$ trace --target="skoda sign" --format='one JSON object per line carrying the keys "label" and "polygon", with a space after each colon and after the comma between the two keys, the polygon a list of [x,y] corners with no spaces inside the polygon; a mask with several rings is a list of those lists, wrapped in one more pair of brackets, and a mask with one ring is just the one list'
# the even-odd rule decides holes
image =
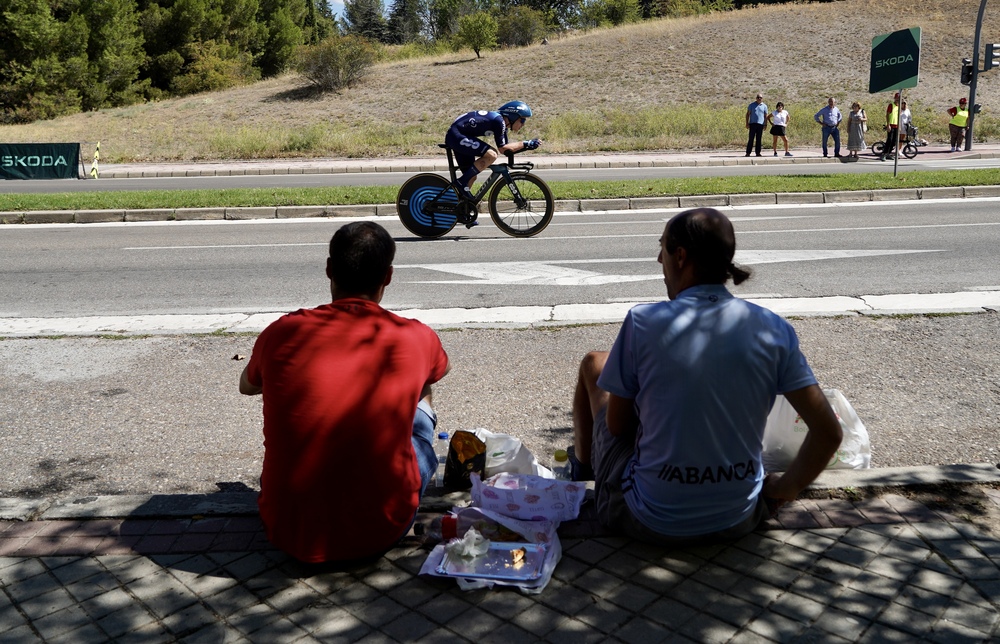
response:
{"label": "skoda sign", "polygon": [[80,144],[0,144],[0,179],[39,179],[80,178]]}
{"label": "skoda sign", "polygon": [[916,27],[874,37],[872,43],[869,93],[877,93],[915,87],[918,82],[920,43],[920,27]]}

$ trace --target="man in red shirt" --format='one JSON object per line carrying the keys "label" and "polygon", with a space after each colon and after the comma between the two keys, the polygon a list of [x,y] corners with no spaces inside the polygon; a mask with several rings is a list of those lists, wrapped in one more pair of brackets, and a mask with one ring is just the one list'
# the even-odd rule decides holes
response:
{"label": "man in red shirt", "polygon": [[436,416],[431,406],[430,386],[449,372],[448,358],[436,333],[420,322],[395,315],[378,305],[392,277],[395,243],[385,229],[372,222],[355,222],[341,227],[332,237],[326,271],[331,283],[332,303],[287,314],[268,326],[257,339],[251,357],[240,378],[240,392],[247,395],[263,394],[265,452],[258,505],[268,539],[277,547],[305,563],[347,562],[381,556],[407,533],[418,509],[420,497],[437,466],[433,445]]}

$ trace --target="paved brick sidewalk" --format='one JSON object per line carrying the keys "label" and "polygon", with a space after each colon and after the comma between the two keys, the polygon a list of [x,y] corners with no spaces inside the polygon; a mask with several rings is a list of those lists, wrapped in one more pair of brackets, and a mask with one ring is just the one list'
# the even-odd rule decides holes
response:
{"label": "paved brick sidewalk", "polygon": [[[1000,638],[1000,539],[963,519],[894,493],[867,500],[801,500],[784,508],[768,527],[734,544],[669,550],[596,533],[586,519],[562,526],[563,557],[548,588],[532,597],[508,589],[463,592],[450,580],[416,576],[429,550],[414,536],[376,563],[349,571],[316,573],[268,546],[257,517],[235,516],[178,519],[79,519],[0,522],[0,642],[186,641],[223,642],[357,641],[594,642],[892,641],[985,642]],[[1000,507],[1000,491],[983,489],[987,501]]]}

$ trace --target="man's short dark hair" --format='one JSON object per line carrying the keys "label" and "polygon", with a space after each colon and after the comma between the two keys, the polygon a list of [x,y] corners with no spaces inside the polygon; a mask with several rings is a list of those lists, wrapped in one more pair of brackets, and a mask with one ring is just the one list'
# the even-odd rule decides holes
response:
{"label": "man's short dark hair", "polygon": [[688,257],[694,263],[696,276],[699,283],[714,284],[724,284],[731,276],[735,284],[740,284],[750,276],[749,271],[736,267],[733,263],[735,252],[735,233],[731,222],[725,215],[713,208],[699,208],[683,212],[673,217],[667,224],[666,237],[666,251],[671,254],[681,247],[685,248]]}
{"label": "man's short dark hair", "polygon": [[328,267],[329,276],[333,281],[338,291],[345,293],[366,294],[374,294],[383,284],[394,259],[395,251],[395,242],[386,230],[377,223],[364,221],[347,224],[337,230],[330,241]]}

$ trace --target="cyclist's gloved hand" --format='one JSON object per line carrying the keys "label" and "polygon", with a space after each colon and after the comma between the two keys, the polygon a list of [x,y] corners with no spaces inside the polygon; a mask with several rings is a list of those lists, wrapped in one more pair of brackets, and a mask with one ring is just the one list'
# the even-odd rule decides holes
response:
{"label": "cyclist's gloved hand", "polygon": [[524,141],[523,144],[525,150],[534,150],[538,148],[541,144],[541,139],[535,138],[531,140]]}

